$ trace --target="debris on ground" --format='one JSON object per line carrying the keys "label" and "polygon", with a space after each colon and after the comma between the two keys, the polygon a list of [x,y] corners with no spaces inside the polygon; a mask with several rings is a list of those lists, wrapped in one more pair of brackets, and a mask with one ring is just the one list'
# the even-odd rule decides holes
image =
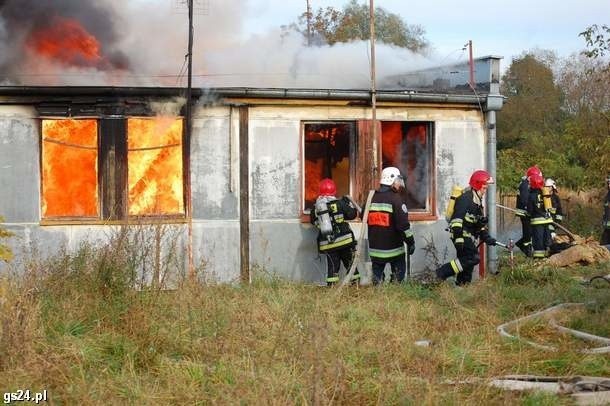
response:
{"label": "debris on ground", "polygon": [[535,375],[507,375],[509,376],[499,377],[494,379],[489,382],[490,386],[508,390],[524,391],[525,390],[535,390],[561,394],[570,394],[578,405],[606,405],[610,403],[610,378],[581,376],[563,377],[533,376]]}
{"label": "debris on ground", "polygon": [[587,265],[609,261],[610,261],[610,252],[596,240],[590,237],[588,238],[583,238],[576,235],[571,247],[549,257],[544,263],[546,265],[550,265],[558,267],[564,267],[583,264]]}

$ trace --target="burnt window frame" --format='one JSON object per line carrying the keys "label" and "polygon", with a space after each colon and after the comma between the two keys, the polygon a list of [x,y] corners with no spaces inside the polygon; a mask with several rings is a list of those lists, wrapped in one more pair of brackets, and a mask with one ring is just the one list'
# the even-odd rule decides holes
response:
{"label": "burnt window frame", "polygon": [[[182,132],[181,143],[182,157],[183,213],[175,214],[128,215],[128,176],[127,123],[130,118],[152,119],[156,116],[141,108],[136,109],[133,113],[123,112],[116,114],[99,114],[99,106],[84,106],[52,105],[38,107],[39,151],[39,172],[40,178],[39,199],[40,225],[75,224],[122,224],[127,222],[144,223],[153,223],[162,222],[179,223],[187,221],[190,210],[189,198],[190,188],[188,182],[190,178],[187,174],[190,169],[190,158],[188,154],[185,118],[183,114],[176,115],[175,118],[182,121]],[[44,120],[97,120],[97,139],[98,213],[98,217],[66,216],[43,217],[42,210],[43,186],[43,137],[42,124]]]}
{"label": "burnt window frame", "polygon": [[310,213],[310,209],[305,208],[306,173],[305,163],[306,135],[305,129],[306,125],[315,125],[326,124],[330,125],[337,124],[346,124],[350,126],[349,153],[348,152],[349,164],[349,168],[348,195],[353,196],[356,186],[356,181],[355,183],[357,161],[358,147],[358,133],[357,120],[301,120],[301,140],[300,144],[301,152],[301,172],[300,207],[301,218],[308,221]]}
{"label": "burnt window frame", "polygon": [[[377,128],[377,150],[372,154],[366,152],[375,144],[371,132],[372,124],[371,120],[362,119],[330,120],[319,119],[321,120],[301,120],[300,127],[300,152],[301,166],[300,171],[301,179],[300,192],[299,215],[301,222],[309,222],[310,211],[305,209],[305,124],[315,124],[352,123],[354,130],[352,143],[354,147],[350,154],[350,195],[364,208],[367,192],[371,189],[377,190],[379,186],[379,178],[382,168],[382,122],[396,122],[412,124],[426,124],[427,138],[426,152],[429,159],[426,210],[409,210],[409,221],[436,221],[440,218],[437,213],[436,168],[436,126],[435,121],[419,120],[394,120],[388,119],[376,120],[375,124]],[[366,169],[377,168],[376,174],[371,170]],[[360,218],[352,221],[360,222]],[[358,178],[357,173],[363,174]]]}
{"label": "burnt window frame", "polygon": [[[389,123],[398,123],[410,125],[426,125],[426,153],[428,157],[429,164],[427,170],[427,174],[429,181],[427,185],[426,209],[414,209],[409,207],[409,221],[429,221],[438,220],[438,216],[436,212],[437,208],[436,189],[436,137],[435,130],[436,126],[434,121],[420,120],[396,120],[388,119],[386,120],[379,120],[380,123],[388,122]],[[379,155],[381,160],[383,155],[382,142],[383,133],[380,131],[379,140]],[[410,177],[409,172],[405,176]]]}

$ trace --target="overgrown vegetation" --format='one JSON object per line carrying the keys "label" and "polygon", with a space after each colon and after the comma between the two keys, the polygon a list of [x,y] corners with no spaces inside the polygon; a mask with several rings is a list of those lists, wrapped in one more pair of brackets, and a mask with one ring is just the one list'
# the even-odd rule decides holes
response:
{"label": "overgrown vegetation", "polygon": [[587,190],[593,188],[602,188],[610,163],[610,97],[610,71],[607,57],[609,40],[607,26],[600,27],[593,25],[580,34],[585,40],[588,48],[582,55],[559,59],[553,51],[539,50],[529,51],[514,59],[502,79],[502,93],[509,97],[498,117],[498,168],[499,188],[506,190],[515,189],[526,168],[536,163],[541,167],[545,175],[556,180],[559,187],[566,187],[575,190]]}
{"label": "overgrown vegetation", "polygon": [[[486,386],[485,379],[507,374],[576,375],[610,375],[610,367],[604,355],[583,355],[568,346],[555,353],[541,351],[521,343],[508,341],[497,334],[496,325],[560,302],[596,302],[598,308],[608,308],[610,297],[607,283],[588,287],[571,277],[609,273],[610,264],[576,270],[554,269],[532,270],[529,262],[519,264],[512,272],[503,261],[501,274],[459,290],[447,284],[434,287],[411,285],[335,290],[265,278],[244,286],[204,284],[197,278],[182,277],[174,290],[162,290],[162,285],[133,289],[135,271],[132,252],[117,238],[102,246],[84,244],[76,253],[63,253],[50,260],[32,264],[25,274],[6,276],[0,281],[4,294],[0,306],[0,387],[4,392],[24,388],[35,390],[47,389],[52,401],[63,404],[89,403],[236,404],[471,404],[538,403],[559,404],[567,400],[551,395],[505,392]],[[569,325],[604,333],[604,317],[582,313]],[[417,340],[431,340],[429,348],[415,345]]]}
{"label": "overgrown vegetation", "polygon": [[0,216],[0,261],[4,261],[6,262],[12,259],[13,255],[11,249],[3,242],[7,239],[13,236],[13,233],[8,230],[4,227],[2,225],[4,218]]}

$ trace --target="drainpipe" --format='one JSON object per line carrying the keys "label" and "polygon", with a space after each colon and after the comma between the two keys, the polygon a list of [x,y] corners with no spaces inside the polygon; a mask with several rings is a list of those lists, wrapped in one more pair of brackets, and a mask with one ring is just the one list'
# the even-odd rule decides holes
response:
{"label": "drainpipe", "polygon": [[[496,166],[496,111],[502,110],[503,98],[499,92],[499,84],[493,82],[490,86],[490,91],[486,99],[486,106],[485,110],[487,129],[487,170],[497,183]],[[489,185],[486,198],[489,233],[492,237],[497,237],[496,197],[496,183]],[[487,268],[490,273],[495,274],[498,272],[498,255],[496,247],[488,247],[487,256]]]}

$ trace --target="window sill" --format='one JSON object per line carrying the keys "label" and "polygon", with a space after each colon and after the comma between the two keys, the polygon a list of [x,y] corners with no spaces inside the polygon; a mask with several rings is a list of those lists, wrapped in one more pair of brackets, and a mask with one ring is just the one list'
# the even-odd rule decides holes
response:
{"label": "window sill", "polygon": [[76,225],[144,225],[167,224],[184,224],[188,223],[188,219],[183,216],[178,217],[158,217],[150,218],[152,217],[131,218],[127,220],[99,220],[101,219],[72,218],[42,219],[39,224],[42,226],[53,226]]}
{"label": "window sill", "polygon": [[[429,213],[417,213],[409,212],[409,222],[426,221],[435,221],[439,220],[439,217],[433,214]],[[300,219],[301,223],[310,223],[310,218],[309,214],[301,214]],[[361,219],[354,220],[350,220],[347,222],[360,223]]]}

